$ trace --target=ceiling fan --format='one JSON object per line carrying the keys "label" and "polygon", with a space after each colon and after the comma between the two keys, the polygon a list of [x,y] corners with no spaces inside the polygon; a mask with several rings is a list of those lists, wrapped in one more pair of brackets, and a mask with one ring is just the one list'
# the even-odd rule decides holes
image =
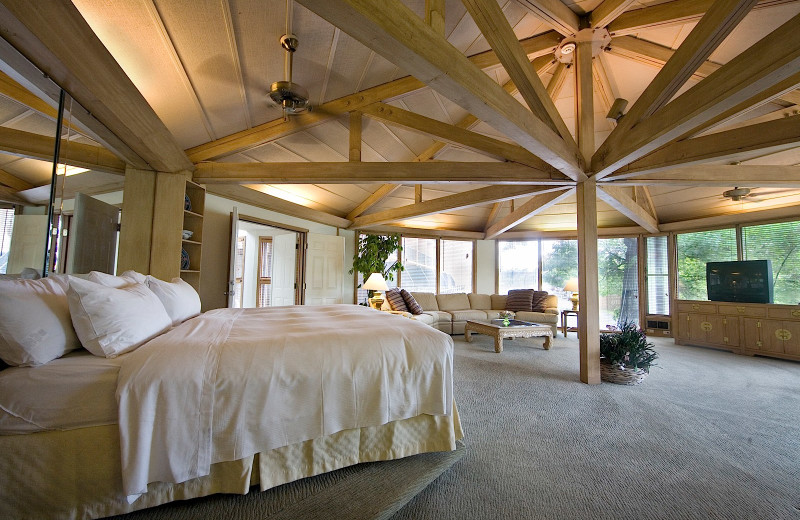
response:
{"label": "ceiling fan", "polygon": [[286,13],[286,34],[280,38],[280,43],[286,52],[285,57],[285,80],[272,83],[268,94],[271,99],[282,108],[284,115],[284,120],[288,120],[288,116],[303,113],[312,109],[307,90],[296,83],[292,82],[292,75],[293,55],[299,44],[297,37],[291,32],[292,12],[292,0],[287,0]]}
{"label": "ceiling fan", "polygon": [[736,202],[744,201],[749,202],[762,202],[767,199],[757,198],[780,193],[784,193],[786,190],[782,189],[767,191],[754,192],[757,188],[746,188],[734,187],[734,189],[725,191],[721,194],[723,198]]}

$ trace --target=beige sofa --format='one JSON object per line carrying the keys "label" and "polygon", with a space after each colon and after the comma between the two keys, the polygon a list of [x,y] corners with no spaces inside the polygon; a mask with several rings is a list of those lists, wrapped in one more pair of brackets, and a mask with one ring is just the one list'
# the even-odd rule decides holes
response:
{"label": "beige sofa", "polygon": [[[410,292],[415,299],[420,305],[424,312],[414,318],[449,334],[463,334],[467,320],[484,320],[498,318],[500,312],[505,309],[507,296],[471,293],[439,294],[420,292]],[[553,332],[553,337],[556,337],[558,320],[557,297],[549,294],[545,302],[545,312],[519,311],[515,313],[517,319],[550,326]],[[389,303],[384,303],[386,309]]]}

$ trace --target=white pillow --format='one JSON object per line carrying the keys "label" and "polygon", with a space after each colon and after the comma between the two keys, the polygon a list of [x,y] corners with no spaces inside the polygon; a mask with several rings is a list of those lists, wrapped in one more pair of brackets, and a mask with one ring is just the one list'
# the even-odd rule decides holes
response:
{"label": "white pillow", "polygon": [[179,277],[173,278],[171,282],[167,282],[148,275],[147,278],[147,284],[149,288],[159,299],[163,305],[171,319],[173,326],[177,326],[185,320],[200,314],[201,306],[201,302],[198,294],[192,286]]}
{"label": "white pillow", "polygon": [[111,358],[134,349],[170,328],[171,321],[164,307],[154,293],[142,284],[134,283],[121,288],[112,288],[90,281],[71,277],[68,292],[69,307],[74,327],[83,346],[94,355]]}
{"label": "white pillow", "polygon": [[130,285],[136,281],[132,278],[121,276],[117,276],[97,271],[91,271],[86,279],[99,284],[103,285],[107,287],[120,288]]}
{"label": "white pillow", "polygon": [[133,270],[126,270],[121,275],[122,277],[129,278],[138,283],[146,284],[147,275],[142,274],[137,272]]}
{"label": "white pillow", "polygon": [[34,280],[0,280],[0,358],[9,365],[30,366],[41,365],[59,357],[68,352],[80,347],[80,343],[70,320],[70,313],[67,296],[67,282],[64,276]]}

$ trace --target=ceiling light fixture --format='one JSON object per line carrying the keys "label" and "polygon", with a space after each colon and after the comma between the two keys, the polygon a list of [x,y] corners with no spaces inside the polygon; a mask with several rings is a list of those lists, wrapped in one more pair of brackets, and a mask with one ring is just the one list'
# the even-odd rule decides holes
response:
{"label": "ceiling light fixture", "polygon": [[561,53],[565,55],[572,54],[576,49],[576,43],[574,42],[566,42],[561,48]]}
{"label": "ceiling light fixture", "polygon": [[287,120],[289,115],[299,114],[311,110],[311,107],[307,90],[301,86],[292,82],[292,75],[293,55],[299,44],[297,37],[291,32],[292,0],[287,0],[286,29],[286,34],[280,38],[280,43],[286,52],[285,59],[285,80],[272,83],[268,94],[271,99],[282,108],[284,115],[284,120]]}

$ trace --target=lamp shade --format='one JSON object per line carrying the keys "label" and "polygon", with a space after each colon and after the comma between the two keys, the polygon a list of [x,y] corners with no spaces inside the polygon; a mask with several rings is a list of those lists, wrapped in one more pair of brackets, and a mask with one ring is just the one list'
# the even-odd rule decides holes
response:
{"label": "lamp shade", "polygon": [[579,291],[577,278],[572,278],[568,280],[567,281],[563,289],[564,291],[569,292],[577,292]]}
{"label": "lamp shade", "polygon": [[387,291],[388,287],[384,278],[380,273],[372,273],[362,287],[363,289],[370,290]]}

